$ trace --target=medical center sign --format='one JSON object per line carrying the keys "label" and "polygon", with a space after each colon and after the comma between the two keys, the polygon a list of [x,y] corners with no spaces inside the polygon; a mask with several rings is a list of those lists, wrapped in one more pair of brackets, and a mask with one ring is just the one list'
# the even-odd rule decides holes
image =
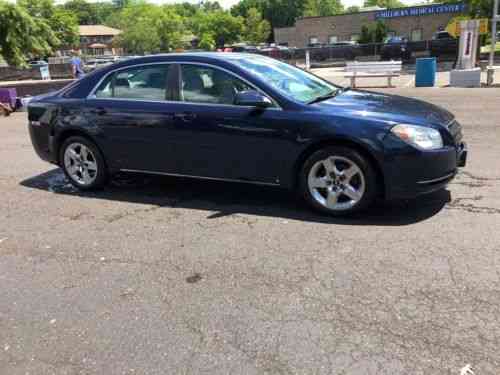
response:
{"label": "medical center sign", "polygon": [[392,9],[388,9],[376,12],[375,19],[383,19],[400,17],[413,16],[419,16],[440,14],[449,13],[464,13],[466,9],[466,4],[462,3],[456,3],[454,4],[436,4],[425,6],[412,7],[404,8]]}

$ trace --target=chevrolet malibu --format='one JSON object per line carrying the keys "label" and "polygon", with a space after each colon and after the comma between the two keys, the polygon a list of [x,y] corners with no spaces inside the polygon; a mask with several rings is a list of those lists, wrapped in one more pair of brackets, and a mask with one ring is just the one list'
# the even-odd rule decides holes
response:
{"label": "chevrolet malibu", "polygon": [[295,67],[264,56],[232,53],[184,53],[151,56],[124,61],[98,70],[57,92],[36,98],[30,102],[28,110],[30,136],[35,150],[42,159],[60,166],[72,184],[83,191],[102,188],[116,172],[133,172],[278,186],[295,190],[314,208],[328,214],[339,215],[366,209],[378,196],[387,199],[412,197],[444,188],[466,161],[467,151],[462,139],[461,126],[450,112],[422,101],[391,95],[339,87]]}

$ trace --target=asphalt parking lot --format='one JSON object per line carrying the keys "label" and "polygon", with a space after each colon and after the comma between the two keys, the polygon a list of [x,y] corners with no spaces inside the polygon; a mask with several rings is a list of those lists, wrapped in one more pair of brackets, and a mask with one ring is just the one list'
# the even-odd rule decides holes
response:
{"label": "asphalt parking lot", "polygon": [[394,89],[388,91],[423,98],[452,110],[463,124],[470,151],[469,163],[447,190],[412,201],[379,204],[363,215],[339,220],[320,216],[297,203],[292,194],[278,189],[167,178],[122,178],[103,192],[82,194],[69,187],[58,169],[39,160],[30,145],[23,112],[0,121],[0,375],[151,374],[457,374],[469,363],[477,375],[500,374],[500,89],[441,89]]}
{"label": "asphalt parking lot", "polygon": [[[344,86],[350,85],[350,78],[345,77],[345,67],[337,67],[335,68],[326,68],[312,69],[312,72],[325,78],[339,85]],[[392,79],[392,84],[398,88],[415,88],[415,82],[416,66],[414,65],[404,65],[404,69],[399,76]],[[440,63],[435,78],[435,87],[447,87],[450,83],[450,71],[453,65],[452,63]],[[387,86],[387,78],[377,77],[372,77],[368,78],[356,79],[356,85],[359,87],[363,87],[382,88]],[[500,72],[494,75],[493,85],[498,88],[500,85]],[[486,86],[487,78],[487,74],[484,70],[481,74],[481,83]]]}

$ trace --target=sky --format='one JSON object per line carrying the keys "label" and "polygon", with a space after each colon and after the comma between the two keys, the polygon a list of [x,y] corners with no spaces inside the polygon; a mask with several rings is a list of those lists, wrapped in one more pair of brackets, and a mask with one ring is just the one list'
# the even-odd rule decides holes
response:
{"label": "sky", "polygon": [[[342,3],[346,8],[353,5],[362,6],[364,2],[364,0],[341,0]],[[219,4],[220,3],[223,8],[228,9],[233,5],[239,2],[239,0],[218,0]],[[150,1],[159,4],[181,2],[183,1],[167,0],[148,0]],[[402,0],[403,4],[409,5],[413,4],[417,1],[415,0]],[[188,2],[194,3],[198,3],[198,1],[196,0],[185,0]]]}
{"label": "sky", "polygon": [[[178,2],[184,2],[184,1],[192,3],[198,3],[200,0],[146,0],[149,2],[160,4],[170,4]],[[341,0],[342,3],[346,8],[353,5],[362,6],[365,0]],[[224,9],[228,9],[235,4],[239,2],[239,0],[218,0],[218,1]],[[415,4],[418,0],[400,0],[406,5],[410,5]],[[56,3],[64,3],[66,0],[56,0]],[[91,2],[102,1],[104,0],[87,0]],[[7,0],[10,1],[15,2],[15,0]]]}

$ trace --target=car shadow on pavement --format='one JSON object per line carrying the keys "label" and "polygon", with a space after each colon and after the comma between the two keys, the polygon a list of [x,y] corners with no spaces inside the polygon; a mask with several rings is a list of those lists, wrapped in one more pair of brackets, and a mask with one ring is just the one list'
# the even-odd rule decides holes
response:
{"label": "car shadow on pavement", "polygon": [[279,188],[234,183],[159,176],[127,175],[117,176],[103,191],[89,192],[80,192],[69,183],[60,169],[57,168],[25,180],[19,183],[25,187],[43,190],[56,194],[70,195],[88,199],[99,199],[153,205],[160,207],[172,207],[210,211],[207,220],[235,214],[247,214],[313,222],[352,225],[372,225],[395,226],[408,225],[425,220],[437,214],[451,200],[449,191],[444,190],[412,200],[387,202],[381,201],[365,212],[345,217],[330,217],[316,213],[310,209],[290,191]]}

